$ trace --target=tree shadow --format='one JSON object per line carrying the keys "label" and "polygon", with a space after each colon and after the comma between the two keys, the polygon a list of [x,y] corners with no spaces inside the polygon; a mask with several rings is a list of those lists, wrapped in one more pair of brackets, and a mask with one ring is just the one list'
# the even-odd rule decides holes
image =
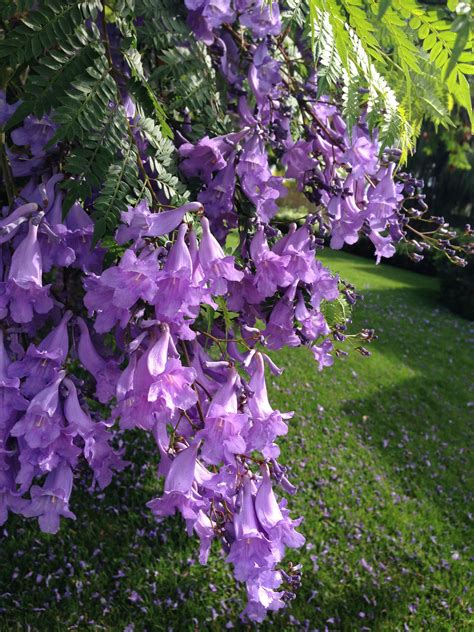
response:
{"label": "tree shadow", "polygon": [[409,492],[425,494],[449,516],[449,521],[458,520],[465,523],[466,508],[473,499],[474,482],[472,478],[474,472],[473,453],[468,447],[474,445],[474,428],[472,424],[474,357],[472,350],[474,323],[453,315],[448,309],[439,306],[434,288],[418,286],[393,289],[370,289],[364,292],[363,309],[354,311],[354,327],[370,326],[375,328],[379,338],[371,346],[375,362],[388,362],[393,365],[395,385],[382,382],[371,395],[354,397],[346,401],[342,407],[343,413],[352,418],[376,448],[381,458]]}

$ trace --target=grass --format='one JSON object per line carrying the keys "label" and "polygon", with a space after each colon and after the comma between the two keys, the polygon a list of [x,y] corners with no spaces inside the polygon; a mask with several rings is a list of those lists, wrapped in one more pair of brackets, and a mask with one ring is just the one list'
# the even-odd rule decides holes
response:
{"label": "grass", "polygon": [[[295,349],[274,355],[286,371],[270,388],[275,408],[296,410],[289,437],[282,445],[282,461],[289,464],[300,493],[290,500],[294,515],[304,515],[305,548],[288,556],[304,565],[303,583],[297,598],[287,610],[258,627],[262,630],[401,630],[458,631],[474,629],[472,564],[474,539],[472,394],[468,389],[473,367],[472,352],[473,331],[471,325],[438,306],[436,280],[331,251],[322,257],[366,297],[355,309],[354,328],[374,326],[380,339],[371,345],[372,358],[364,358],[355,353],[319,374],[308,350]],[[178,517],[156,525],[144,505],[157,491],[152,444],[133,439],[133,465],[98,498],[87,493],[85,486],[73,495],[72,506],[78,521],[64,521],[57,537],[41,534],[35,525],[14,517],[4,527],[0,551],[0,630],[62,630],[73,629],[114,630],[172,630],[177,631],[247,629],[238,619],[242,598],[217,550],[207,568],[196,563],[196,542],[186,536]]]}

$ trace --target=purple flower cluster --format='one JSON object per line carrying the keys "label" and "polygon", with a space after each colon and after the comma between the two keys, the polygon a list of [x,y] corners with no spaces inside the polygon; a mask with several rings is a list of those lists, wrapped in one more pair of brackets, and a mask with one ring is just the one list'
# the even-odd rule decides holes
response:
{"label": "purple flower cluster", "polygon": [[[325,211],[319,218],[323,227],[331,237],[331,247],[337,249],[357,241],[361,232],[368,235],[374,246],[377,262],[383,257],[391,257],[395,251],[394,244],[401,240],[404,219],[401,213],[404,184],[394,182],[392,161],[379,161],[380,146],[362,118],[352,130],[348,129],[337,108],[327,99],[314,97],[315,80],[312,76],[301,89],[307,92],[296,113],[287,104],[291,89],[282,69],[284,56],[274,40],[269,47],[269,36],[279,36],[282,28],[279,5],[253,1],[222,2],[202,0],[198,2],[185,2],[189,11],[189,23],[196,36],[220,55],[220,72],[228,84],[230,99],[234,98],[240,121],[241,133],[211,139],[206,137],[194,145],[187,143],[178,149],[182,159],[181,170],[187,178],[200,178],[203,188],[198,197],[205,207],[215,233],[219,239],[237,223],[233,201],[237,184],[255,208],[257,220],[266,225],[278,211],[277,201],[287,194],[282,178],[273,175],[268,156],[268,147],[281,157],[281,165],[287,178],[295,181],[299,190]],[[249,29],[255,43],[239,52],[236,42],[229,34],[229,23],[235,22]],[[293,122],[302,114],[307,121],[302,138],[294,139],[291,132]],[[235,72],[235,67],[246,68],[247,91],[242,89],[243,83]],[[389,158],[396,159],[398,153],[392,151]]]}
{"label": "purple flower cluster", "polygon": [[[339,297],[338,281],[315,258],[315,242],[309,222],[301,227],[291,226],[287,234],[270,246],[262,224],[250,242],[248,262],[238,265],[234,257],[226,254],[210,229],[208,218],[202,217],[199,226],[180,223],[170,249],[148,243],[140,232],[118,262],[98,275],[90,273],[84,280],[84,302],[99,334],[114,330],[116,340],[132,339],[124,350],[129,360],[118,379],[112,415],[123,429],[138,428],[153,433],[160,453],[160,474],[166,476],[164,495],[148,503],[154,514],[160,517],[179,511],[185,519],[189,534],[195,532],[201,540],[201,561],[206,561],[212,541],[218,536],[229,551],[228,561],[234,564],[236,578],[247,583],[250,603],[246,615],[260,621],[266,609],[277,609],[283,605],[286,592],[275,590],[284,582],[276,566],[281,560],[286,546],[298,546],[304,539],[296,533],[283,501],[277,503],[272,488],[271,477],[290,489],[280,466],[275,461],[279,454],[276,438],[288,432],[287,421],[292,415],[274,410],[268,400],[265,379],[265,363],[273,372],[280,372],[267,355],[258,350],[257,345],[273,349],[304,344],[310,346],[321,338],[328,358],[330,330],[320,309],[321,301]],[[90,339],[83,320],[79,356],[84,366],[102,377],[105,362],[90,360]],[[231,338],[225,330],[216,301],[224,296],[229,308],[240,314]],[[217,315],[209,330],[202,329],[202,305]],[[123,216],[129,226],[139,225],[134,215],[145,216],[142,205]],[[222,356],[213,360],[208,352],[215,340]],[[274,307],[268,313],[263,305],[273,299]],[[198,164],[204,169],[206,148]],[[237,373],[236,364],[241,366],[245,374]],[[203,210],[189,205],[187,210]],[[258,321],[267,325],[257,328]]]}
{"label": "purple flower cluster", "polygon": [[[55,534],[62,518],[76,518],[70,507],[74,472],[85,463],[93,472],[93,483],[103,489],[126,464],[120,453],[111,446],[115,427],[151,431],[160,454],[160,475],[166,476],[164,495],[149,502],[149,508],[159,517],[180,511],[190,533],[196,533],[201,542],[201,562],[206,562],[212,541],[219,538],[239,580],[246,582],[249,598],[246,616],[261,621],[266,611],[282,607],[289,596],[287,580],[278,568],[287,546],[299,546],[305,539],[294,530],[300,522],[291,520],[284,500],[277,500],[272,486],[276,483],[293,492],[278,459],[277,437],[287,434],[290,415],[271,408],[265,384],[265,366],[275,374],[281,372],[264,351],[290,345],[329,344],[330,329],[320,309],[321,301],[339,297],[338,281],[315,257],[316,244],[311,218],[300,228],[292,224],[285,235],[278,234],[261,221],[238,257],[226,254],[212,231],[203,200],[154,214],[143,201],[123,214],[115,239],[126,248],[115,264],[105,268],[102,249],[92,245],[92,221],[77,202],[62,219],[61,175],[42,167],[40,173],[31,173],[11,207],[4,207],[0,228],[2,273],[1,291],[0,384],[3,405],[0,413],[1,451],[1,523],[10,511],[38,518],[41,530]],[[245,145],[237,168],[250,190],[259,158],[265,155],[264,145],[246,129],[236,134],[181,147],[183,170],[212,184],[241,141]],[[24,152],[42,155],[43,128],[29,120]],[[271,174],[261,174],[269,188],[275,180]],[[238,314],[228,331],[230,309]],[[104,340],[111,333],[115,342],[113,350]],[[204,314],[213,316],[206,328],[203,323]],[[96,399],[101,406],[88,407],[89,399]],[[27,132],[18,127],[16,138]],[[217,359],[213,347],[221,352]]]}

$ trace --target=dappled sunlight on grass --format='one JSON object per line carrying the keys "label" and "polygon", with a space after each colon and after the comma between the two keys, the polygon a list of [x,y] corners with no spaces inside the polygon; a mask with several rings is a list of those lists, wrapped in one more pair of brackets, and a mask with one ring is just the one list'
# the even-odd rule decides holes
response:
{"label": "dappled sunlight on grass", "polygon": [[347,280],[356,280],[359,288],[366,288],[387,290],[397,288],[413,287],[420,291],[430,291],[437,292],[438,286],[436,278],[426,276],[422,276],[424,282],[420,283],[420,276],[409,271],[394,267],[382,261],[379,265],[375,265],[375,256],[372,260],[339,251],[325,250],[318,254],[322,261],[329,265],[333,271],[338,273]]}

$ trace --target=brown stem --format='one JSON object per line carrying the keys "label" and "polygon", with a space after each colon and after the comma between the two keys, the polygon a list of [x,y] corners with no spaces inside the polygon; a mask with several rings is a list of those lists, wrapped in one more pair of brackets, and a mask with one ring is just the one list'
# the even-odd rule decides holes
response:
{"label": "brown stem", "polygon": [[[145,185],[149,190],[155,205],[158,207],[169,207],[160,202],[155,192],[140,155],[140,152],[133,134],[133,129],[127,116],[126,118],[128,135],[130,142],[136,147],[137,164],[142,176]],[[110,72],[114,79],[116,87],[117,100],[120,104],[122,100],[115,76],[118,72],[113,63],[110,42],[107,30],[107,25],[105,13],[105,3],[103,3],[102,8],[101,17],[103,36],[103,42],[108,63],[110,68]]]}
{"label": "brown stem", "polygon": [[[195,392],[197,396],[197,400],[196,405],[201,422],[204,426],[205,422],[205,418],[201,404],[198,390],[196,384],[192,383],[192,387]],[[181,340],[181,347],[183,350],[187,366],[191,366],[189,355],[185,342]]]}
{"label": "brown stem", "polygon": [[6,191],[8,202],[11,210],[13,206],[15,197],[15,189],[13,181],[13,178],[6,150],[5,140],[5,136],[4,132],[0,132],[0,164]]}

